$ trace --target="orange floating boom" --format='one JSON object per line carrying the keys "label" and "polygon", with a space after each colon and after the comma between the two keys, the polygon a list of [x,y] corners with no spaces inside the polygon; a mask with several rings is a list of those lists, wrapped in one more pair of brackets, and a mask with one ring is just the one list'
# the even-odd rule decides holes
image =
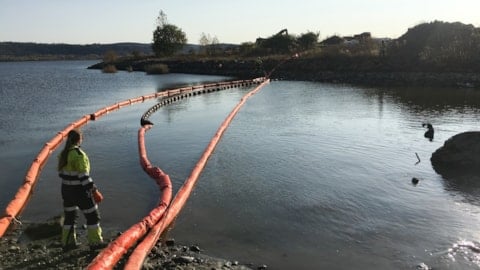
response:
{"label": "orange floating boom", "polygon": [[[147,158],[144,143],[144,133],[152,126],[146,126],[139,129],[139,146],[140,162],[143,168],[156,182],[162,194],[157,207],[151,211],[149,215],[136,224],[110,244],[111,248],[107,251],[101,252],[108,255],[101,265],[92,263],[92,269],[112,269],[114,265],[125,252],[125,247],[130,247],[140,238],[144,236],[148,228],[157,227],[162,230],[157,233],[160,234],[179,212],[189,195],[195,181],[198,177],[206,163],[208,156],[200,158],[199,164],[204,163],[201,166],[197,165],[190,176],[180,190],[186,195],[176,195],[176,205],[166,219],[164,215],[172,196],[172,189],[169,177],[158,168],[151,165]],[[194,92],[194,87],[184,87],[130,99],[105,107],[89,115],[86,115],[74,122],[70,124],[45,144],[33,162],[26,175],[23,183],[12,200],[7,206],[4,213],[0,218],[0,237],[2,237],[12,222],[22,211],[31,195],[33,188],[44,165],[53,151],[60,146],[70,130],[81,127],[86,124],[91,120],[95,120],[108,113],[119,109],[125,106],[145,101],[145,100],[160,97],[168,97],[180,94],[184,91]],[[259,83],[265,79],[258,78],[253,80],[226,82],[200,86],[196,86],[195,89],[208,89],[220,86],[219,85],[232,87],[240,83]],[[204,153],[212,152],[215,147],[211,142]],[[237,104],[238,109],[231,113],[230,121],[239,109]],[[218,131],[214,138],[222,135]],[[255,90],[245,97],[248,97],[253,94]],[[167,224],[164,226],[159,226],[160,223]],[[163,222],[156,222],[162,218]],[[241,103],[244,103],[245,96]],[[260,85],[256,90],[260,89]]]}
{"label": "orange floating boom", "polygon": [[209,158],[222,136],[224,132],[228,127],[232,120],[249,97],[250,97],[259,91],[259,90],[270,81],[267,79],[253,90],[246,94],[230,113],[221,125],[212,139],[206,148],[204,152],[192,171],[190,175],[186,180],[175,196],[162,219],[156,224],[143,240],[134,250],[126,264],[124,269],[129,270],[140,270],[145,258],[158,240],[163,231],[169,226],[178,214],[185,204],[198,178],[206,164]]}
{"label": "orange floating boom", "polygon": [[26,175],[22,184],[13,198],[6,207],[5,211],[0,217],[0,239],[4,235],[11,223],[15,220],[25,207],[31,195],[33,188],[36,183],[41,170],[53,151],[62,143],[70,130],[81,127],[86,124],[91,120],[95,120],[111,111],[119,109],[122,105],[126,105],[127,103],[132,104],[138,102],[142,102],[147,98],[154,98],[157,94],[153,94],[148,96],[142,96],[135,99],[132,99],[105,107],[90,115],[86,115],[71,123],[56,135],[49,141],[45,145],[41,150],[32,163]]}
{"label": "orange floating boom", "polygon": [[145,172],[156,181],[162,195],[161,196],[157,206],[147,216],[124,232],[97,255],[95,259],[86,268],[92,270],[101,269],[112,269],[125,253],[158,222],[167,208],[172,198],[172,185],[169,176],[166,174],[158,167],[153,167],[148,159],[145,144],[144,136],[146,131],[151,128],[151,125],[147,125],[140,128],[138,132],[138,143],[140,163]]}
{"label": "orange floating boom", "polygon": [[[170,184],[168,187],[169,191],[162,191],[162,196],[168,195],[167,192],[170,192],[170,197],[168,197],[168,202],[165,198],[153,211],[141,221],[131,227],[120,236],[112,242],[103,250],[96,257],[86,268],[90,270],[109,269],[113,269],[116,264],[127,251],[141,238],[146,234],[149,229],[153,230],[156,223],[163,217],[159,216],[164,213],[171,198],[171,186],[170,179],[168,178]],[[140,162],[143,169],[160,185],[164,184],[164,179],[160,176],[168,176],[161,171],[159,167],[153,167],[148,159],[144,141],[144,133],[152,127],[149,123],[142,126],[138,133],[138,142]],[[175,98],[176,94],[181,93],[178,88],[172,90],[164,91],[166,97],[170,97]],[[180,90],[195,91],[192,87],[182,88]],[[158,104],[148,110],[151,114],[154,110],[154,109],[159,107]],[[200,86],[195,89],[203,89],[206,87]],[[210,151],[214,151],[212,147]]]}

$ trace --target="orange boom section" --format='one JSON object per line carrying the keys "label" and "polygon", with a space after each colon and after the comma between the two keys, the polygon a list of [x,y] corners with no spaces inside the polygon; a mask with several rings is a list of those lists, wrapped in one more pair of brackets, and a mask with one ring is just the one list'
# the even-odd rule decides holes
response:
{"label": "orange boom section", "polygon": [[[46,143],[34,160],[26,175],[23,183],[12,200],[7,206],[4,213],[0,218],[0,237],[2,237],[10,225],[19,215],[28,202],[41,170],[53,151],[61,145],[70,130],[81,127],[89,122],[128,105],[143,102],[148,99],[160,98],[161,102],[154,106],[143,115],[141,121],[142,126],[138,133],[138,142],[140,163],[145,172],[154,179],[161,193],[157,207],[150,211],[149,215],[131,227],[111,243],[89,264],[88,269],[112,269],[121,257],[141,238],[150,230],[149,234],[144,241],[139,244],[128,264],[129,269],[140,269],[135,265],[140,265],[149,251],[160,235],[179,213],[189,196],[198,177],[202,171],[208,159],[225,130],[246,99],[258,91],[269,80],[264,78],[258,78],[251,80],[240,80],[236,81],[212,83],[204,85],[191,86],[169,90],[126,100],[103,108],[91,114],[86,115],[71,123]],[[145,132],[151,128],[152,124],[146,119],[160,107],[190,96],[242,86],[262,83],[260,85],[243,97],[241,101],[234,109],[223,123],[206,149],[201,158],[175,197],[173,205],[168,207],[172,197],[172,186],[169,176],[158,167],[154,167],[148,159],[144,140]]]}
{"label": "orange boom section", "polygon": [[172,197],[172,185],[169,176],[164,173],[160,168],[152,166],[147,157],[144,138],[145,132],[152,127],[151,125],[141,126],[138,132],[138,146],[141,166],[148,175],[155,180],[162,195],[159,200],[157,207],[153,209],[150,213],[139,222],[135,224],[113,241],[109,243],[109,245],[99,253],[95,259],[89,264],[88,269],[111,269],[121,258],[139,239],[145,235],[147,231],[155,225],[164,213]]}
{"label": "orange boom section", "polygon": [[253,90],[246,94],[230,113],[221,125],[212,139],[204,151],[201,157],[193,169],[190,175],[186,180],[175,196],[162,219],[158,222],[138,246],[134,250],[126,264],[124,269],[129,270],[134,270],[141,269],[141,267],[145,258],[158,240],[163,231],[169,226],[182,209],[191,193],[198,178],[219,141],[232,120],[249,97],[250,97],[259,91],[270,80],[265,80]]}
{"label": "orange boom section", "polygon": [[86,115],[71,123],[46,143],[34,160],[27,172],[23,182],[12,200],[10,201],[0,219],[0,238],[4,235],[11,223],[16,220],[26,205],[32,193],[34,187],[43,167],[53,151],[62,143],[70,130],[84,126],[91,120],[95,120],[112,111],[117,110],[124,106],[129,105],[165,95],[167,93],[156,93],[149,95],[127,100],[101,109],[96,112],[89,115]]}
{"label": "orange boom section", "polygon": [[[216,85],[198,85],[200,86],[182,88],[165,91],[163,97],[159,103],[149,109],[142,117],[140,122],[142,126],[138,133],[138,145],[139,149],[140,163],[145,172],[153,178],[162,189],[162,183],[168,178],[170,197],[164,197],[168,194],[164,191],[162,191],[164,199],[161,199],[157,207],[151,211],[149,215],[123,233],[103,250],[96,257],[86,268],[90,270],[107,269],[113,269],[117,263],[126,252],[142,238],[146,235],[149,230],[152,231],[159,227],[157,222],[165,216],[168,204],[171,199],[171,184],[168,175],[164,174],[159,167],[153,167],[147,157],[147,152],[145,148],[144,138],[145,132],[151,128],[153,124],[148,119],[149,116],[161,107],[190,96],[208,92],[222,90],[227,88],[221,88]],[[237,81],[223,83],[229,87],[238,86],[243,86],[260,83],[263,79],[259,80]],[[148,241],[144,240],[137,246],[137,250],[144,249],[144,254],[140,253],[139,257],[140,265],[143,260],[143,258],[150,249],[145,249],[144,246],[150,246],[151,241],[156,242],[150,238]],[[197,178],[203,168],[198,171]],[[175,217],[181,209],[177,209]],[[210,153],[215,148],[212,147]]]}
{"label": "orange boom section", "polygon": [[0,217],[0,237],[2,237],[10,225],[19,215],[26,205],[30,197],[39,175],[43,167],[51,154],[62,142],[67,133],[72,129],[85,124],[90,120],[90,116],[85,116],[67,126],[64,130],[60,132],[44,145],[32,163],[26,174],[26,175],[22,184],[13,198],[6,207],[4,214]]}

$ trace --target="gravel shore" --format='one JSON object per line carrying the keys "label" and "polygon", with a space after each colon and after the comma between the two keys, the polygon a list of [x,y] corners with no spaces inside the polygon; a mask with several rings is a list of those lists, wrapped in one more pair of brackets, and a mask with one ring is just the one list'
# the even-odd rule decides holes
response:
{"label": "gravel shore", "polygon": [[[58,269],[62,270],[71,269],[85,269],[88,265],[97,255],[99,251],[91,251],[86,243],[81,244],[78,248],[68,251],[64,251],[61,246],[59,239],[60,231],[60,223],[54,219],[43,223],[16,225],[15,228],[9,230],[0,240],[0,270],[15,269]],[[185,246],[179,245],[172,239],[159,241],[148,256],[143,265],[142,269],[149,269],[202,270],[225,269],[243,270],[250,269],[268,269],[265,265],[256,266],[237,262],[219,258],[215,258],[204,254],[201,248],[197,246]],[[108,231],[104,229],[105,241],[112,241],[118,233]],[[79,229],[78,235],[79,241],[85,239],[85,230]],[[123,269],[125,261],[123,258],[113,269]]]}

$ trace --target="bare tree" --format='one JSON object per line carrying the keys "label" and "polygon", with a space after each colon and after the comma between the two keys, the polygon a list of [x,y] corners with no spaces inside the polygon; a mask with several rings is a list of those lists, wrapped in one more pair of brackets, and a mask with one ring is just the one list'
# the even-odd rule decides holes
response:
{"label": "bare tree", "polygon": [[157,18],[157,22],[156,26],[158,27],[162,27],[167,24],[168,24],[167,15],[162,11],[164,10],[160,10],[159,15]]}
{"label": "bare tree", "polygon": [[206,34],[202,32],[201,37],[200,35],[199,43],[202,47],[202,49],[203,53],[214,54],[216,52],[219,42],[218,38],[216,36],[212,37],[210,34]]}

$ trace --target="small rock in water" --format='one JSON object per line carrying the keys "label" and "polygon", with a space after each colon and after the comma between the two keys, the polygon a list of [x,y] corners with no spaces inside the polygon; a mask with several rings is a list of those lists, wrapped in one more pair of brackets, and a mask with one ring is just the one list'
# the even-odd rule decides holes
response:
{"label": "small rock in water", "polygon": [[260,270],[266,270],[267,269],[267,265],[261,265],[260,267],[259,265],[257,269]]}
{"label": "small rock in water", "polygon": [[411,180],[414,185],[418,184],[419,183],[419,179],[414,177],[413,176],[412,180]]}

